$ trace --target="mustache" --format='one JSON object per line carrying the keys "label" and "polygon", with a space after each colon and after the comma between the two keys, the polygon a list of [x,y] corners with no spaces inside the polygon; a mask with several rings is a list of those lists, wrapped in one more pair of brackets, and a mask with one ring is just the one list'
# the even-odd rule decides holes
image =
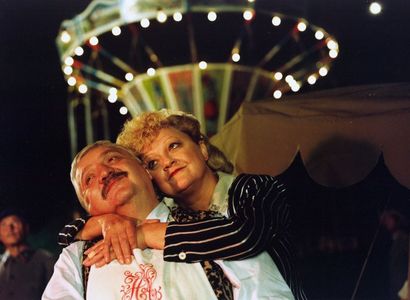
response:
{"label": "mustache", "polygon": [[104,183],[102,191],[102,198],[105,199],[106,199],[108,191],[108,188],[112,180],[114,180],[120,177],[127,176],[128,174],[128,173],[124,171],[119,171],[121,172],[113,172],[108,175],[104,180]]}

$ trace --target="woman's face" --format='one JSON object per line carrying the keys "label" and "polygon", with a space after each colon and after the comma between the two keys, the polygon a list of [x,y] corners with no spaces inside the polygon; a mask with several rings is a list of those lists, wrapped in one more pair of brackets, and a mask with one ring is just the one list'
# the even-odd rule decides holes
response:
{"label": "woman's face", "polygon": [[207,149],[203,142],[196,143],[186,134],[174,128],[165,128],[160,130],[158,135],[150,145],[144,147],[143,152],[143,161],[145,166],[153,177],[153,179],[162,192],[172,197],[183,197],[184,194],[189,194],[199,192],[202,180],[204,179],[207,172],[212,172],[205,163],[208,157]]}

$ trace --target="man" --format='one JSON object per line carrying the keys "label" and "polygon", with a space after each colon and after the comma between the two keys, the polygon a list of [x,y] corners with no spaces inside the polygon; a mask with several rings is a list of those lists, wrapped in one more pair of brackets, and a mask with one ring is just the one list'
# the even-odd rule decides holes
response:
{"label": "man", "polygon": [[4,253],[0,256],[0,299],[6,299],[11,300],[16,299],[35,300],[39,299],[52,273],[55,260],[51,254],[44,250],[40,249],[31,249],[26,239],[29,232],[29,228],[28,224],[24,218],[17,210],[7,209],[0,213],[0,241],[5,249]]}
{"label": "man", "polygon": [[[163,262],[163,250],[133,250],[132,264],[124,264],[114,261],[100,268],[92,266],[89,273],[87,283],[83,284],[81,261],[84,242],[77,242],[64,249],[55,267],[55,271],[43,295],[43,299],[83,299],[84,287],[87,299],[118,299],[122,298],[139,299],[144,297],[154,299],[217,299],[200,263],[187,264],[183,263]],[[129,150],[118,145],[102,141],[86,147],[75,158],[72,165],[72,181],[80,201],[84,207],[91,215],[110,214],[118,214],[139,220],[150,219],[158,219],[162,222],[166,222],[170,213],[164,203],[158,203],[149,175]],[[252,258],[239,262],[218,262],[232,284],[234,291],[235,299],[294,299],[288,287],[276,286],[271,282],[277,282],[276,278],[271,277],[263,268],[255,270],[256,263]],[[250,286],[256,279],[261,281],[260,287]],[[138,240],[138,244],[145,243]]]}

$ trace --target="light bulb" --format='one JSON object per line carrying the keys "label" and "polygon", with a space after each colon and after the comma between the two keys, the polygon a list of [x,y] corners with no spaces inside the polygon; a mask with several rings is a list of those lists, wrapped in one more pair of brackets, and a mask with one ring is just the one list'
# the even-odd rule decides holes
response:
{"label": "light bulb", "polygon": [[79,56],[83,55],[84,51],[82,47],[80,46],[79,46],[75,48],[74,53],[78,56]]}
{"label": "light bulb", "polygon": [[272,24],[275,26],[279,26],[281,23],[281,18],[277,16],[274,16],[272,19]]}
{"label": "light bulb", "polygon": [[115,36],[119,36],[121,33],[121,28],[118,26],[116,26],[112,28],[112,34]]}
{"label": "light bulb", "polygon": [[179,22],[181,21],[183,17],[182,13],[178,12],[175,12],[173,15],[173,17],[174,21]]}
{"label": "light bulb", "polygon": [[124,106],[122,106],[119,110],[120,114],[122,115],[126,115],[128,113],[128,109]]}
{"label": "light bulb", "polygon": [[94,36],[89,39],[89,43],[93,46],[97,45],[99,42],[98,38],[95,36]]}
{"label": "light bulb", "polygon": [[280,99],[282,96],[282,92],[279,90],[275,90],[273,94],[273,97],[276,99]]}
{"label": "light bulb", "polygon": [[71,39],[71,38],[70,34],[66,31],[63,31],[61,35],[61,41],[64,43],[69,43]]}
{"label": "light bulb", "polygon": [[207,68],[207,63],[205,61],[201,61],[199,64],[199,68],[203,70]]}
{"label": "light bulb", "polygon": [[214,11],[210,11],[207,16],[207,17],[209,21],[213,22],[217,19],[217,15]]}
{"label": "light bulb", "polygon": [[146,28],[148,28],[150,26],[150,22],[149,19],[145,18],[141,20],[140,23],[141,27]]}

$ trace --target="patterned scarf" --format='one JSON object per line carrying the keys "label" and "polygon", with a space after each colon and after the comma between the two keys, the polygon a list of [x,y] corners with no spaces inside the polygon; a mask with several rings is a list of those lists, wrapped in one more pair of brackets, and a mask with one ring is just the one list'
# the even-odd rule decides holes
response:
{"label": "patterned scarf", "polygon": [[[84,300],[86,299],[87,287],[88,279],[90,271],[91,266],[85,266],[82,264],[82,275],[83,286],[84,296]],[[88,256],[84,254],[84,252],[93,246],[100,240],[103,238],[99,238],[97,239],[85,241],[84,247],[83,250],[83,262],[87,257]]]}
{"label": "patterned scarf", "polygon": [[[209,281],[213,289],[218,300],[229,300],[233,299],[233,292],[232,285],[220,266],[212,260],[205,261],[200,262]],[[213,211],[196,211],[186,210],[182,208],[178,207],[172,207],[171,212],[172,216],[176,222],[181,223],[187,223],[195,221],[198,221],[215,217],[221,217],[220,213]]]}

